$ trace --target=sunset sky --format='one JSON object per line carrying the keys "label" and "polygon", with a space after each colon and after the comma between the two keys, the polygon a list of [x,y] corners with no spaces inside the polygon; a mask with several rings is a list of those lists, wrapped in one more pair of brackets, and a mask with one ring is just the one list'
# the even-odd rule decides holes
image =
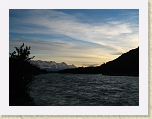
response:
{"label": "sunset sky", "polygon": [[53,61],[58,62],[56,63],[64,62],[68,64],[73,64],[76,66],[88,66],[92,65],[96,66],[116,58],[122,54],[126,52],[139,46],[139,9],[66,9],[44,10],[38,10],[30,9],[32,10],[9,9],[9,52],[13,52],[15,46],[20,46],[24,42],[26,46],[31,46],[31,56],[35,56],[34,60]]}

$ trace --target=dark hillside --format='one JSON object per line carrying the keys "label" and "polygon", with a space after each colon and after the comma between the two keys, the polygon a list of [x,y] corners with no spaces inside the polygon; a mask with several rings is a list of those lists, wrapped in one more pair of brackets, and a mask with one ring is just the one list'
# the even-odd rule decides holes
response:
{"label": "dark hillside", "polygon": [[100,69],[103,75],[124,75],[131,76],[129,75],[134,76],[139,76],[139,46],[138,48],[131,50],[128,52],[123,54],[114,60],[106,63],[107,64],[102,64],[100,67]]}
{"label": "dark hillside", "polygon": [[87,67],[85,68],[81,67],[73,69],[68,69],[57,72],[60,73],[80,73],[93,74],[97,74],[99,73],[105,75],[116,75],[123,76],[121,75],[128,76],[139,76],[139,46],[138,48],[130,50],[129,52],[123,54],[117,58],[113,60],[101,65],[102,66],[94,67]]}

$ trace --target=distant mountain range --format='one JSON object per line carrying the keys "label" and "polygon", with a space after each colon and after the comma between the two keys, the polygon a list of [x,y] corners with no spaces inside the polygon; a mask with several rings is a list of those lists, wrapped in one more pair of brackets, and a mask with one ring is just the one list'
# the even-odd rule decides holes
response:
{"label": "distant mountain range", "polygon": [[80,67],[73,69],[68,69],[57,72],[60,73],[78,73],[95,74],[111,75],[124,76],[139,76],[139,47],[135,49],[133,49],[123,54],[117,58],[113,60],[103,64],[101,66],[93,67]]}
{"label": "distant mountain range", "polygon": [[30,62],[31,64],[36,66],[40,68],[40,69],[44,69],[49,72],[55,72],[60,70],[69,69],[76,68],[76,65],[75,67],[72,63],[72,65],[68,65],[64,62],[60,63],[56,63],[55,61],[47,61],[35,60],[31,60]]}

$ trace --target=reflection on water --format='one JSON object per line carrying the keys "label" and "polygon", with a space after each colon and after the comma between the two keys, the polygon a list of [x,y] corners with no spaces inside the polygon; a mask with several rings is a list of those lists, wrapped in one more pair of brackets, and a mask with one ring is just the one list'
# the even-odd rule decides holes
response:
{"label": "reflection on water", "polygon": [[97,106],[138,106],[139,104],[139,77],[116,76],[105,76],[98,74],[93,75],[89,74],[43,74],[45,75],[40,75],[35,77],[35,79],[30,86],[30,95],[34,100],[37,105],[44,106]]}

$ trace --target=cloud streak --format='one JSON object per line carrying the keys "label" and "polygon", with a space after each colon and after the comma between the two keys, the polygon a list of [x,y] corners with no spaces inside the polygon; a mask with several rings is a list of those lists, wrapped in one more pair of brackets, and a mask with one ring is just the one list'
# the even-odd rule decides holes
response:
{"label": "cloud streak", "polygon": [[[138,40],[138,23],[136,23],[132,21],[120,20],[113,18],[111,18],[105,22],[105,19],[101,19],[100,22],[83,22],[86,20],[82,20],[79,18],[83,18],[83,19],[87,18],[84,14],[80,13],[74,14],[74,15],[59,11],[55,10],[23,10],[19,12],[17,11],[19,10],[11,10],[10,13],[10,34],[17,34],[21,36],[25,35],[23,36],[21,41],[25,41],[33,44],[34,48],[38,49],[49,50],[56,50],[60,49],[63,50],[67,50],[72,49],[70,50],[74,52],[74,50],[78,51],[84,49],[85,48],[89,50],[90,49],[89,48],[100,49],[103,51],[101,52],[106,52],[110,54],[116,54],[119,52],[123,52],[121,53],[128,51],[129,49],[137,47],[139,45]],[[21,39],[21,37],[19,38],[11,36],[10,41],[14,42],[20,39]],[[132,20],[136,18],[138,14],[132,13],[134,14],[127,18]],[[27,35],[31,35],[29,38],[35,38],[35,42],[34,40],[29,40],[25,39]],[[44,38],[44,39],[37,37],[40,35],[46,35],[50,38]],[[14,14],[18,16],[19,17],[14,17]],[[66,39],[70,39],[71,40],[66,40]],[[92,21],[94,20],[89,20]]]}

